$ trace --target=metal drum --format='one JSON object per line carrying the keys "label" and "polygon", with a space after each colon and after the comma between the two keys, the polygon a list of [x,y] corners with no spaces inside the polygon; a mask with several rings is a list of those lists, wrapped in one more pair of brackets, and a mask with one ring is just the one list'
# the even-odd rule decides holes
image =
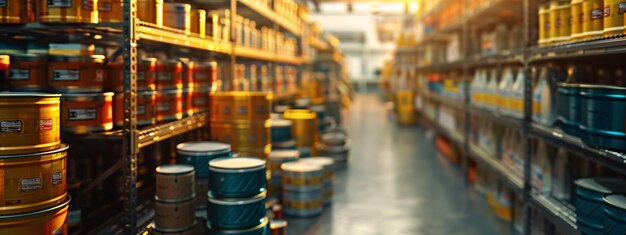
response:
{"label": "metal drum", "polygon": [[273,121],[272,119],[271,134],[271,140],[273,143],[276,142],[281,142],[288,141],[292,139],[291,131],[292,121],[279,119],[279,120],[274,119]]}
{"label": "metal drum", "polygon": [[619,235],[626,234],[626,196],[622,195],[611,195],[604,197],[604,204],[605,202],[604,211],[604,220],[603,233],[607,235]]}
{"label": "metal drum", "polygon": [[214,92],[210,94],[212,103],[211,104],[211,122],[229,122],[241,120],[244,121],[265,121],[270,118],[270,111],[272,96],[272,92]]}
{"label": "metal drum", "polygon": [[195,216],[195,209],[194,202],[193,198],[185,200],[176,202],[164,202],[157,200],[155,202],[155,228],[161,231],[177,231],[189,229],[197,223]]}
{"label": "metal drum", "polygon": [[68,197],[51,207],[37,211],[19,214],[5,215],[0,215],[0,234],[27,234],[31,235],[40,234],[50,234],[54,235],[59,234],[67,234],[67,225],[66,223],[69,203],[71,199]]}
{"label": "metal drum", "polygon": [[229,230],[219,229],[211,227],[210,222],[207,222],[207,226],[208,232],[209,235],[268,235],[269,233],[269,218],[266,217],[262,219],[260,224],[254,227],[245,229],[233,230]]}
{"label": "metal drum", "polygon": [[298,110],[291,109],[286,111],[283,115],[284,118],[292,121],[292,135],[296,142],[296,146],[299,148],[313,148],[318,134],[318,130],[317,117],[316,113],[310,110],[306,109],[302,109]]}
{"label": "metal drum", "polygon": [[294,191],[284,190],[282,196],[284,211],[285,214],[297,217],[309,217],[318,215],[322,213],[323,209],[323,192],[321,188],[320,189],[312,190],[304,192],[298,191]]}
{"label": "metal drum", "polygon": [[61,98],[61,127],[64,132],[70,132],[76,134],[85,134],[90,132],[111,130],[113,127],[113,113],[112,102],[114,93],[110,92],[105,93],[82,93],[64,94]]}
{"label": "metal drum", "polygon": [[30,93],[0,93],[0,155],[32,153],[56,149],[60,143],[60,95],[56,94]]}
{"label": "metal drum", "polygon": [[182,65],[180,61],[176,60],[167,60],[165,61],[157,61],[156,66],[155,74],[156,82],[156,89],[159,90],[183,89]]}
{"label": "metal drum", "polygon": [[[144,91],[137,93],[136,105],[136,109],[137,125],[142,126],[152,125],[156,123],[155,112],[156,99],[157,91]],[[122,127],[124,119],[124,93],[118,93],[114,95],[113,113],[113,117],[115,126]]]}
{"label": "metal drum", "polygon": [[263,148],[269,144],[270,144],[270,136],[271,120],[267,120],[263,122],[235,123],[223,123],[211,122],[210,125],[212,139],[217,141],[231,144],[233,149],[235,152],[255,150]]}
{"label": "metal drum", "polygon": [[214,159],[231,157],[232,154],[230,145],[222,143],[216,142],[198,141],[200,142],[188,142],[177,145],[177,162],[194,166],[196,177],[205,178],[209,176],[209,162]]}
{"label": "metal drum", "polygon": [[187,4],[179,3],[172,3],[166,2],[163,6],[163,26],[181,30],[185,32],[185,34],[189,35],[191,31],[190,32],[191,26],[191,5]]}
{"label": "metal drum", "polygon": [[10,56],[10,73],[8,81],[8,85],[11,91],[40,91],[45,89],[46,87],[48,71],[48,66],[46,57],[42,55],[30,54],[15,54]]}
{"label": "metal drum", "polygon": [[623,17],[624,9],[624,3],[620,0],[604,0],[604,14],[603,21],[604,19],[603,28],[603,36],[607,37],[619,35],[624,33],[624,15]]}
{"label": "metal drum", "polygon": [[280,166],[284,163],[289,162],[297,161],[300,156],[300,152],[296,150],[273,150],[268,156],[268,167],[271,174],[271,178],[269,183],[269,187],[270,197],[275,198],[280,198],[280,194],[282,190],[282,175]]}
{"label": "metal drum", "polygon": [[61,145],[61,147],[55,150],[45,152],[15,155],[5,155],[0,157],[0,169],[2,169],[1,179],[3,196],[0,201],[0,215],[5,215],[30,212],[44,209],[58,204],[64,201],[67,195],[66,169],[67,161],[67,145]]}
{"label": "metal drum", "polygon": [[98,23],[98,11],[97,13],[98,0],[39,0],[40,4],[37,6],[41,8],[39,11],[40,15],[39,21],[43,22],[71,22],[94,23]]}
{"label": "metal drum", "polygon": [[98,14],[99,22],[122,22],[123,6],[123,0],[98,0]]}
{"label": "metal drum", "polygon": [[296,143],[294,139],[282,142],[273,142],[272,144],[272,148],[276,150],[281,150],[292,149],[290,150],[296,149],[295,143]]}
{"label": "metal drum", "polygon": [[345,133],[339,132],[329,132],[322,135],[322,142],[327,145],[334,146],[341,146],[346,145],[347,141],[347,136]]}
{"label": "metal drum", "polygon": [[585,117],[585,121],[582,125],[583,133],[587,136],[583,139],[589,144],[593,146],[597,146],[614,150],[626,150],[626,122],[623,121],[626,119],[626,88],[614,86],[590,85],[584,85],[583,88],[588,88],[580,92],[582,109]]}
{"label": "metal drum", "polygon": [[5,0],[0,2],[0,23],[21,23],[34,22],[34,12],[35,8],[33,0],[27,0],[29,1],[21,0]]}
{"label": "metal drum", "polygon": [[198,232],[197,220],[192,226],[188,228],[178,229],[160,229],[156,227],[154,223],[151,224],[152,228],[151,233],[149,234],[160,235],[194,235],[198,234],[199,230]]}
{"label": "metal drum", "polygon": [[183,115],[183,98],[182,89],[176,90],[166,90],[157,92],[156,115],[157,122],[172,121],[182,119]]}
{"label": "metal drum", "polygon": [[298,160],[304,163],[323,167],[323,184],[322,188],[324,200],[324,204],[327,205],[331,204],[333,195],[333,185],[335,174],[334,163],[334,159],[327,157],[313,157],[309,158],[305,158]]}
{"label": "metal drum", "polygon": [[576,136],[580,136],[581,107],[580,90],[580,84],[558,83],[558,106],[557,108],[559,125],[563,131],[571,135]]}
{"label": "metal drum", "polygon": [[260,192],[264,192],[266,188],[266,161],[254,158],[240,157],[234,158],[226,158],[216,159],[209,162],[209,192],[216,197],[247,197],[256,195]]}
{"label": "metal drum", "polygon": [[603,0],[583,0],[582,5],[582,12],[584,15],[584,22],[582,22],[582,39],[592,39],[603,35],[603,10],[604,6],[603,4]]}
{"label": "metal drum", "polygon": [[577,224],[580,231],[586,234],[602,234],[604,217],[602,211],[605,203],[604,203],[603,198],[607,195],[626,192],[626,182],[619,179],[611,178],[586,178],[575,180],[576,188],[576,196],[574,202],[575,207]]}
{"label": "metal drum", "polygon": [[571,41],[575,41],[579,40],[582,36],[582,24],[584,21],[584,14],[582,14],[582,0],[572,0],[570,5],[570,14],[572,18],[570,26],[571,26]]}
{"label": "metal drum", "polygon": [[101,55],[80,56],[56,55],[51,57],[48,70],[48,84],[50,89],[57,92],[103,92],[104,68],[103,62],[105,57]]}
{"label": "metal drum", "polygon": [[143,22],[149,23],[160,28],[163,24],[163,0],[137,0],[137,17]]}
{"label": "metal drum", "polygon": [[559,0],[555,1],[550,1],[550,11],[549,15],[551,26],[550,31],[551,43],[555,44],[565,42],[569,40],[571,32],[571,28],[568,22],[570,18],[570,0]]}
{"label": "metal drum", "polygon": [[194,187],[195,183],[194,170],[193,166],[187,165],[162,165],[156,168],[156,200],[164,202],[172,202],[190,199],[195,197]]}
{"label": "metal drum", "polygon": [[209,193],[208,206],[208,222],[211,228],[227,229],[230,230],[245,229],[257,226],[262,223],[266,215],[266,192],[262,192],[254,196],[246,198],[217,198]]}
{"label": "metal drum", "polygon": [[287,233],[287,225],[288,225],[287,221],[283,220],[279,220],[273,219],[270,222],[270,231],[271,229],[270,235],[286,235]]}
{"label": "metal drum", "polygon": [[217,81],[217,62],[213,61],[209,61],[211,62],[197,63],[194,72],[194,81],[200,86],[206,85],[210,86]]}
{"label": "metal drum", "polygon": [[329,145],[319,144],[319,148],[321,153],[321,155],[329,157],[334,159],[336,167],[337,168],[344,168],[347,163],[349,159],[349,156],[350,146],[349,142],[346,142],[346,145],[341,146],[333,146]]}
{"label": "metal drum", "polygon": [[286,191],[293,191],[302,192],[320,190],[322,189],[323,178],[324,176],[323,168],[320,166],[311,165],[298,161],[294,162],[283,163],[281,166],[283,183],[283,189]]}
{"label": "metal drum", "polygon": [[[138,61],[137,66],[137,91],[150,91],[155,90],[155,78],[156,58],[145,58]],[[111,91],[122,92],[124,91],[123,68],[123,62],[112,62],[108,64],[107,78],[104,85],[106,90]]]}
{"label": "metal drum", "polygon": [[195,87],[193,91],[192,101],[192,105],[191,106],[194,114],[195,113],[203,113],[207,112],[209,105],[209,97],[210,87],[206,86],[202,86],[204,87]]}

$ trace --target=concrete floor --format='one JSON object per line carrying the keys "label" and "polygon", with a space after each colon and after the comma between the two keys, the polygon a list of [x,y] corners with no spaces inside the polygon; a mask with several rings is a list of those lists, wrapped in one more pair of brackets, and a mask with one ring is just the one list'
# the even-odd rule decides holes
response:
{"label": "concrete floor", "polygon": [[288,235],[367,235],[371,234],[398,235],[451,235],[455,234],[468,235],[510,234],[510,226],[491,215],[484,199],[466,186],[457,166],[452,165],[441,157],[437,157],[428,131],[415,127],[397,127],[390,118],[384,106],[376,95],[359,95],[344,120],[352,141],[352,150],[348,169],[337,172],[334,201],[332,206],[326,209],[321,217],[306,219],[288,219]]}

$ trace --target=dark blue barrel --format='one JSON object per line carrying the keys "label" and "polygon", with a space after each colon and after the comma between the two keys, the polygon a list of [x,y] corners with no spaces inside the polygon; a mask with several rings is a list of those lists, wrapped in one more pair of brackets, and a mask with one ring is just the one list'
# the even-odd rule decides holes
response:
{"label": "dark blue barrel", "polygon": [[604,210],[604,228],[603,232],[607,235],[621,235],[626,234],[626,196],[617,194],[615,195],[609,195],[604,198],[605,205]]}
{"label": "dark blue barrel", "polygon": [[580,108],[581,103],[580,96],[581,85],[579,84],[559,83],[558,86],[557,108],[557,112],[559,124],[561,128],[566,133],[573,136],[580,136],[581,106]]}
{"label": "dark blue barrel", "polygon": [[586,137],[582,139],[590,145],[615,150],[626,150],[626,119],[626,88],[614,86],[584,85],[580,93],[583,113],[581,118],[584,122],[582,123],[582,129]]}
{"label": "dark blue barrel", "polygon": [[177,145],[177,162],[180,164],[185,164],[192,165],[195,170],[195,174],[197,178],[204,178],[208,177],[208,165],[211,160],[221,158],[230,157],[232,154],[230,145],[228,144],[216,142],[199,141],[197,142],[188,142]]}
{"label": "dark blue barrel", "polygon": [[207,222],[208,234],[211,235],[270,235],[270,233],[269,218],[265,217],[264,219],[263,217],[263,222],[257,226],[250,228],[246,229],[234,230],[223,230],[212,228],[209,223],[210,222]]}
{"label": "dark blue barrel", "polygon": [[212,160],[209,164],[209,190],[211,194],[218,198],[235,197],[248,197],[253,196],[265,191],[267,182],[266,175],[266,161],[257,158],[239,157],[234,158],[224,158]]}
{"label": "dark blue barrel", "polygon": [[266,213],[266,193],[263,192],[252,197],[244,198],[219,198],[215,197],[209,193],[207,218],[208,220],[208,224],[211,228],[231,230],[247,229],[263,224]]}
{"label": "dark blue barrel", "polygon": [[576,188],[575,206],[577,223],[580,231],[586,234],[603,234],[604,209],[604,203],[603,198],[607,195],[626,191],[626,182],[619,179],[598,177],[596,178],[586,178],[575,180]]}
{"label": "dark blue barrel", "polygon": [[291,132],[292,121],[288,120],[280,119],[276,120],[272,120],[271,135],[271,140],[273,143],[276,142],[283,142],[288,141],[292,139]]}

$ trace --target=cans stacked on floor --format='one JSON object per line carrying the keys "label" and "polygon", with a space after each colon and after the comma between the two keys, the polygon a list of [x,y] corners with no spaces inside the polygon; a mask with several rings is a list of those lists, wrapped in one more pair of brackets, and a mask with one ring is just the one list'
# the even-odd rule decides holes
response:
{"label": "cans stacked on floor", "polygon": [[292,126],[292,121],[283,119],[277,115],[277,117],[273,116],[272,120],[271,135],[272,149],[295,149],[295,141],[292,136],[291,132]]}
{"label": "cans stacked on floor", "polygon": [[335,130],[335,131],[328,132],[322,135],[322,141],[319,146],[320,151],[321,155],[329,157],[333,159],[337,168],[341,169],[346,167],[348,162],[350,147],[350,142],[346,133],[344,132]]}
{"label": "cans stacked on floor", "polygon": [[268,233],[269,228],[268,226],[269,220],[266,216],[266,170],[265,161],[257,158],[237,157],[235,158],[224,158],[212,160],[209,164],[209,183],[207,225],[210,234],[237,234],[264,235]]}
{"label": "cans stacked on floor", "polygon": [[195,218],[195,210],[194,206],[195,198],[195,174],[193,166],[187,165],[163,165],[156,168],[156,187],[154,232],[158,234],[185,234],[187,233],[192,234],[192,230],[196,227],[197,222]]}
{"label": "cans stacked on floor", "polygon": [[323,184],[324,174],[323,167],[298,161],[285,163],[281,164],[282,174],[282,180],[283,188],[282,197],[284,213],[291,216],[300,217],[307,217],[319,215],[323,210]]}
{"label": "cans stacked on floor", "polygon": [[304,158],[299,161],[304,163],[317,166],[321,166],[323,169],[323,189],[322,187],[324,202],[325,205],[330,205],[332,202],[335,173],[334,164],[334,159],[327,157],[312,157],[310,158]]}
{"label": "cans stacked on floor", "polygon": [[268,157],[268,167],[271,174],[271,178],[269,184],[269,198],[275,198],[280,199],[282,190],[282,171],[280,167],[284,163],[288,162],[297,161],[300,156],[300,152],[296,150],[273,150]]}
{"label": "cans stacked on floor", "polygon": [[197,195],[195,204],[196,210],[202,218],[206,215],[207,195],[209,187],[209,182],[208,178],[209,174],[208,166],[210,161],[215,159],[231,157],[232,155],[230,145],[222,143],[214,142],[198,141],[200,142],[188,142],[177,145],[177,162],[180,164],[187,164],[192,166],[195,170],[195,191]]}
{"label": "cans stacked on floor", "polygon": [[318,138],[318,124],[317,115],[314,111],[307,109],[289,109],[283,114],[283,118],[287,119],[292,121],[292,135],[295,141],[296,146],[301,152],[301,157],[310,157],[313,153],[316,142]]}
{"label": "cans stacked on floor", "polygon": [[2,197],[0,199],[0,234],[67,234],[66,220],[70,198],[67,193],[66,170],[68,146],[60,142],[60,95],[56,94],[30,93],[0,93],[0,147],[0,168],[2,172],[0,176]]}

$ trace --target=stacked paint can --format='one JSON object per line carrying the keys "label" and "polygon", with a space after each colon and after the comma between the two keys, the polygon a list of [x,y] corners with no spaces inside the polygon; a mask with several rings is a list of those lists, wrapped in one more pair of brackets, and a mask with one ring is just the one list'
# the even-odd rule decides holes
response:
{"label": "stacked paint can", "polygon": [[214,159],[231,157],[232,154],[230,145],[222,143],[200,141],[198,142],[188,142],[177,145],[177,163],[191,165],[195,170],[195,191],[197,195],[195,204],[196,210],[203,218],[206,214],[206,207],[207,195],[209,187],[209,182],[208,178],[209,174],[208,167],[209,162]]}
{"label": "stacked paint can", "polygon": [[328,157],[334,159],[335,164],[337,168],[345,168],[347,165],[350,149],[350,142],[346,133],[341,131],[333,131],[322,134],[322,141],[319,146],[321,154]]}
{"label": "stacked paint can", "polygon": [[296,150],[273,150],[268,157],[268,167],[271,174],[271,178],[269,182],[269,198],[275,198],[280,199],[282,190],[282,171],[280,167],[284,163],[288,162],[297,161],[300,157],[300,152]]}
{"label": "stacked paint can", "polygon": [[318,124],[317,115],[314,111],[307,109],[289,109],[283,114],[283,118],[292,121],[292,126],[291,130],[296,146],[301,153],[301,157],[309,157],[313,154],[314,147],[318,138]]}
{"label": "stacked paint can", "polygon": [[0,200],[0,234],[67,234],[66,222],[70,198],[67,192],[66,168],[68,146],[60,142],[60,95],[56,94],[30,93],[0,93],[0,147],[0,168],[2,172],[0,176],[2,196]]}
{"label": "stacked paint can", "polygon": [[182,118],[184,113],[183,108],[183,75],[182,77],[183,70],[182,63],[177,60],[160,60],[156,62],[155,73],[156,71],[155,78],[157,94],[156,101],[156,122],[164,122],[177,120]]}
{"label": "stacked paint can", "polygon": [[207,222],[206,224],[210,234],[236,234],[265,235],[269,233],[269,218],[266,217],[266,161],[257,158],[237,157],[235,158],[223,158],[212,160],[209,164],[209,184]]}
{"label": "stacked paint can", "polygon": [[[575,199],[576,217],[578,228],[582,233],[591,235],[602,234],[615,234],[613,233],[605,233],[606,229],[611,230],[612,226],[609,228],[604,228],[605,222],[612,223],[606,219],[604,211],[608,209],[611,214],[612,205],[605,202],[605,197],[612,194],[622,194],[626,193],[626,182],[619,179],[598,177],[596,178],[586,178],[575,180],[576,187],[576,195]],[[621,227],[625,227],[623,223]]]}
{"label": "stacked paint can", "polygon": [[[155,112],[156,114],[156,99],[157,93],[155,90],[155,72],[157,60],[154,58],[143,58],[137,64],[137,102],[136,106],[137,122],[138,126],[146,126],[156,124]],[[119,61],[111,62],[107,65],[107,78],[104,85],[106,91],[115,92],[113,106],[113,115],[114,125],[118,127],[122,127],[124,118],[124,97],[123,62]]]}
{"label": "stacked paint can", "polygon": [[297,217],[307,217],[316,216],[322,213],[323,209],[323,200],[324,202],[323,189],[324,171],[322,166],[317,165],[313,165],[298,161],[285,163],[281,164],[282,176],[282,187],[283,185],[282,200],[285,214]]}
{"label": "stacked paint can", "polygon": [[319,166],[323,168],[323,187],[322,189],[323,193],[324,205],[330,205],[332,202],[335,173],[334,164],[334,159],[326,157],[312,157],[310,158],[305,158],[300,160],[300,162],[316,166]]}
{"label": "stacked paint can", "polygon": [[195,182],[195,174],[193,166],[187,165],[163,165],[156,168],[156,183],[155,212],[153,230],[154,234],[193,234],[196,224],[194,204],[196,195],[194,186]]}
{"label": "stacked paint can", "polygon": [[604,211],[604,217],[603,230],[604,234],[611,235],[615,235],[626,234],[626,195],[609,195],[604,197],[604,204],[605,202]]}
{"label": "stacked paint can", "polygon": [[296,149],[295,142],[292,136],[292,121],[283,119],[278,115],[272,117],[271,138],[272,145],[272,149],[278,150],[283,149]]}
{"label": "stacked paint can", "polygon": [[217,141],[225,143],[230,143],[234,152],[238,153],[242,156],[250,156],[265,159],[271,150],[271,141],[270,130],[271,126],[270,111],[272,96],[272,92],[238,92],[214,92],[210,94],[211,104],[211,117],[210,121],[211,139]]}

